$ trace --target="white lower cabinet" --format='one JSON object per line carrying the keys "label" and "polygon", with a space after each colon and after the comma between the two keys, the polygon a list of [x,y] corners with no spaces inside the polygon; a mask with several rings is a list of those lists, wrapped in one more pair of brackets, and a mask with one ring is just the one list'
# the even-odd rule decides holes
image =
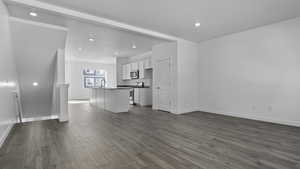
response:
{"label": "white lower cabinet", "polygon": [[139,96],[139,90],[140,92],[139,88],[134,88],[134,102],[135,104],[139,104],[140,101]]}
{"label": "white lower cabinet", "polygon": [[152,89],[150,88],[134,88],[134,103],[142,106],[148,106],[152,105]]}

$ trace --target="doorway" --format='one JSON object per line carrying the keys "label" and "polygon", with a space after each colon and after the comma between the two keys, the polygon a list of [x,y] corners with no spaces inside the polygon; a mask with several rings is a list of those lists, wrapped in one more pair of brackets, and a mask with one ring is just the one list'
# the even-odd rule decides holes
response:
{"label": "doorway", "polygon": [[168,59],[159,60],[156,62],[156,66],[157,72],[156,70],[157,81],[155,89],[156,89],[157,101],[157,109],[170,112],[171,106],[171,73],[170,58],[166,58]]}

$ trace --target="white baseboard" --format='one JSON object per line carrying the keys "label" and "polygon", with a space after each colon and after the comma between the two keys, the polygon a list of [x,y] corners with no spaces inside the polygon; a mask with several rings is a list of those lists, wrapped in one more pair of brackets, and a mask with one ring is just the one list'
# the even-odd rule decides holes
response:
{"label": "white baseboard", "polygon": [[199,109],[194,107],[190,108],[188,108],[182,109],[177,112],[173,113],[178,115],[185,114],[193,112],[199,111]]}
{"label": "white baseboard", "polygon": [[5,129],[3,134],[2,135],[1,137],[0,135],[0,148],[1,148],[9,134],[14,125],[15,124],[9,124],[6,129]]}
{"label": "white baseboard", "polygon": [[272,118],[273,117],[262,117],[255,115],[244,114],[229,112],[211,111],[212,110],[202,109],[198,111],[200,111],[210,113],[223,115],[228,116],[242,118],[246,119],[255,120],[259,121],[272,123],[284,125],[298,127],[300,127],[300,121],[285,120]]}
{"label": "white baseboard", "polygon": [[45,116],[39,117],[25,118],[22,119],[22,122],[28,122],[39,121],[48,120],[59,119],[58,115],[52,115],[50,116]]}

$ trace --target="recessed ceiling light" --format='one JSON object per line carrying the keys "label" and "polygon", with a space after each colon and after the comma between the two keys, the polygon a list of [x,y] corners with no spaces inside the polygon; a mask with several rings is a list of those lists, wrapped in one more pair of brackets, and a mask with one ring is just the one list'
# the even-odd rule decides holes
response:
{"label": "recessed ceiling light", "polygon": [[195,25],[195,27],[200,27],[201,25],[201,23],[200,22],[196,22]]}
{"label": "recessed ceiling light", "polygon": [[136,49],[137,48],[135,44],[133,44],[132,47],[134,49]]}
{"label": "recessed ceiling light", "polygon": [[94,42],[96,40],[94,38],[90,38],[88,39],[90,42]]}
{"label": "recessed ceiling light", "polygon": [[80,46],[78,49],[78,51],[82,51],[83,50]]}
{"label": "recessed ceiling light", "polygon": [[29,15],[35,17],[38,15],[36,12],[30,12]]}
{"label": "recessed ceiling light", "polygon": [[38,86],[39,85],[38,82],[33,82],[32,86],[33,85],[34,86]]}

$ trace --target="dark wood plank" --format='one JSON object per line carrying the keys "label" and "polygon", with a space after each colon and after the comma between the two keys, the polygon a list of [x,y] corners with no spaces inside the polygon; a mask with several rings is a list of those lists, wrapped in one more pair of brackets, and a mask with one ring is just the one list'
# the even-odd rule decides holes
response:
{"label": "dark wood plank", "polygon": [[0,152],[0,169],[7,169],[300,169],[300,128],[261,122],[201,112],[196,112],[178,116],[165,112],[151,110],[151,108],[133,107],[129,113],[114,114],[103,110],[97,110],[86,104],[74,104],[70,106],[71,117],[69,123],[59,123],[55,120],[27,123],[15,126]]}

